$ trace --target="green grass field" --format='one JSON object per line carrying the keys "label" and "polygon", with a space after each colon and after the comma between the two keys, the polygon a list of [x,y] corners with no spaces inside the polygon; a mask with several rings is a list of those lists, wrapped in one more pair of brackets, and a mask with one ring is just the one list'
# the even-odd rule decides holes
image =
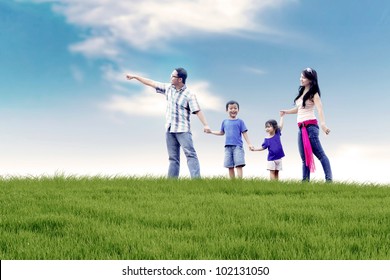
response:
{"label": "green grass field", "polygon": [[57,176],[33,178],[0,178],[1,215],[0,220],[0,259],[59,259],[96,260],[100,259],[119,260],[152,259],[185,260],[240,260],[261,259],[265,260],[362,259],[390,259],[390,187],[386,186],[335,183],[331,184],[290,182],[272,182],[254,179],[233,181],[219,178],[196,180],[170,180],[162,178],[132,178],[72,177]]}

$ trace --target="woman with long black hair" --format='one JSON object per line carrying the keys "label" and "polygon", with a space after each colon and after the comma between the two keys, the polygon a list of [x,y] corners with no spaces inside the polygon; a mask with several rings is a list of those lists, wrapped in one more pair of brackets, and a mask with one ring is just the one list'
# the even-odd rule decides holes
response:
{"label": "woman with long black hair", "polygon": [[[325,174],[325,178],[328,182],[332,181],[332,173],[329,160],[322,147],[319,138],[319,125],[325,134],[329,134],[330,130],[326,125],[321,98],[321,94],[318,82],[317,72],[311,68],[306,68],[301,72],[300,83],[298,94],[294,100],[295,106],[294,108],[287,110],[280,110],[281,116],[288,114],[297,114],[297,121],[299,129],[298,138],[298,142],[299,150],[302,161],[303,181],[310,181],[310,173],[315,171],[315,168],[313,154],[318,158],[322,165]],[[318,124],[315,114],[315,109],[317,109],[320,124]]]}

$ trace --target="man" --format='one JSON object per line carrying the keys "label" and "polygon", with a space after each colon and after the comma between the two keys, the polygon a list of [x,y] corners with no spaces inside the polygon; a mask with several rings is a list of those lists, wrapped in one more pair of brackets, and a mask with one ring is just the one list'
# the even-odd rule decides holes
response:
{"label": "man", "polygon": [[185,69],[181,68],[175,68],[171,75],[171,84],[166,84],[154,81],[137,75],[127,74],[126,77],[129,80],[135,79],[147,86],[153,87],[157,92],[165,95],[167,103],[166,114],[166,141],[169,158],[169,163],[168,178],[178,178],[180,169],[180,147],[182,147],[187,158],[187,162],[191,178],[200,178],[200,167],[196,152],[193,145],[192,134],[190,128],[190,114],[196,114],[204,127],[204,132],[211,132],[204,115],[200,108],[194,93],[190,92],[186,85],[187,73]]}

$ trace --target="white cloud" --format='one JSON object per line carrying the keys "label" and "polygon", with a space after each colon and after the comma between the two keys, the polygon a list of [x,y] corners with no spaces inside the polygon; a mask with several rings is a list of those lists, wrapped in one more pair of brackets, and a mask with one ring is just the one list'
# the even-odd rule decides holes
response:
{"label": "white cloud", "polygon": [[86,57],[100,57],[100,56],[113,58],[118,57],[120,52],[119,48],[115,45],[115,41],[111,38],[103,37],[91,37],[81,42],[74,44],[69,47],[70,51],[75,52],[83,53]]}
{"label": "white cloud", "polygon": [[334,177],[336,180],[347,181],[365,182],[367,183],[371,182],[390,183],[389,177],[387,173],[390,166],[388,160],[390,157],[390,151],[387,146],[375,145],[376,146],[368,145],[351,144],[345,145],[341,145],[334,151],[330,157]]}
{"label": "white cloud", "polygon": [[[133,116],[163,116],[165,113],[166,103],[165,96],[155,93],[153,89],[149,88],[145,88],[141,93],[132,96],[112,95],[108,101],[102,105],[103,109],[113,112],[121,113]],[[210,92],[208,82],[202,81],[188,85],[191,91],[195,93],[202,110],[220,111],[223,106],[222,99],[216,95]]]}
{"label": "white cloud", "polygon": [[204,81],[200,81],[193,84],[192,83],[188,86],[190,87],[191,91],[195,92],[198,101],[203,111],[204,110],[215,111],[219,112],[224,109],[224,102],[221,97],[211,92],[209,88],[210,86],[208,82]]}
{"label": "white cloud", "polygon": [[118,69],[113,69],[117,67],[110,64],[106,64],[101,67],[102,75],[103,73],[103,78],[107,81],[111,83],[116,84],[128,83],[127,79],[126,78],[126,73],[133,73],[134,75],[145,76],[143,73],[137,72],[122,68]]}
{"label": "white cloud", "polygon": [[80,68],[75,65],[72,65],[70,68],[71,73],[75,81],[79,82],[83,82],[84,80],[84,74]]}
{"label": "white cloud", "polygon": [[[127,73],[132,73],[141,76],[146,76],[142,73],[122,68],[116,69],[111,65],[106,65],[101,68],[105,80],[109,82],[116,91],[124,92],[126,95],[113,94],[106,103],[101,104],[103,109],[113,112],[123,113],[128,115],[149,116],[164,116],[166,105],[164,96],[155,92],[155,90],[149,87],[145,87],[136,81],[128,81],[125,77]],[[196,94],[198,102],[203,110],[219,111],[223,106],[223,101],[218,95],[210,91],[210,84],[206,81],[199,81],[192,83],[188,83],[189,89]],[[129,89],[123,85],[139,85],[143,87],[143,91],[135,95],[130,95]]]}
{"label": "white cloud", "polygon": [[247,66],[246,66],[242,68],[243,70],[243,71],[257,75],[263,75],[267,73],[267,72],[261,69]]}
{"label": "white cloud", "polygon": [[121,47],[129,45],[141,49],[145,49],[163,45],[173,39],[188,36],[193,36],[193,32],[208,33],[222,33],[239,35],[243,32],[266,33],[273,33],[272,28],[261,23],[259,15],[287,3],[296,2],[296,0],[196,0],[189,1],[177,0],[141,0],[85,0],[81,1],[77,0],[42,0],[34,2],[52,2],[54,11],[65,16],[69,23],[85,29],[86,33],[84,41],[76,43],[70,47],[70,51],[79,52],[87,56],[99,56],[117,58],[121,51]]}
{"label": "white cloud", "polygon": [[146,116],[160,116],[164,115],[165,109],[165,99],[161,96],[154,94],[149,90],[145,90],[145,91],[139,94],[134,96],[130,96],[112,95],[107,103],[102,105],[104,109],[114,112],[122,113],[127,115]]}

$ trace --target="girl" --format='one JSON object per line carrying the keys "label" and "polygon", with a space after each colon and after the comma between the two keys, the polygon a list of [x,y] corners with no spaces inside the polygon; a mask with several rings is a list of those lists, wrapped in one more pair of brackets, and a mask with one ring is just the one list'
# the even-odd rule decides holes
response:
{"label": "girl", "polygon": [[325,175],[326,181],[331,182],[332,180],[332,173],[329,160],[324,151],[319,140],[319,126],[314,112],[315,108],[317,109],[321,127],[327,136],[330,132],[330,129],[326,126],[322,103],[320,98],[321,94],[319,89],[317,73],[313,68],[306,68],[301,72],[300,83],[298,94],[294,100],[295,106],[294,108],[287,110],[281,110],[281,115],[290,114],[297,114],[297,121],[299,129],[298,138],[298,142],[299,150],[302,161],[303,181],[310,181],[310,172],[314,172],[315,168],[313,154],[318,158],[322,165]]}
{"label": "girl", "polygon": [[279,171],[282,170],[282,159],[285,155],[282,146],[280,136],[281,138],[281,131],[283,127],[283,117],[281,113],[280,123],[279,127],[275,120],[270,120],[265,123],[265,129],[268,135],[264,140],[261,148],[255,148],[251,151],[262,151],[268,148],[268,163],[267,168],[270,172],[270,180],[279,180]]}

